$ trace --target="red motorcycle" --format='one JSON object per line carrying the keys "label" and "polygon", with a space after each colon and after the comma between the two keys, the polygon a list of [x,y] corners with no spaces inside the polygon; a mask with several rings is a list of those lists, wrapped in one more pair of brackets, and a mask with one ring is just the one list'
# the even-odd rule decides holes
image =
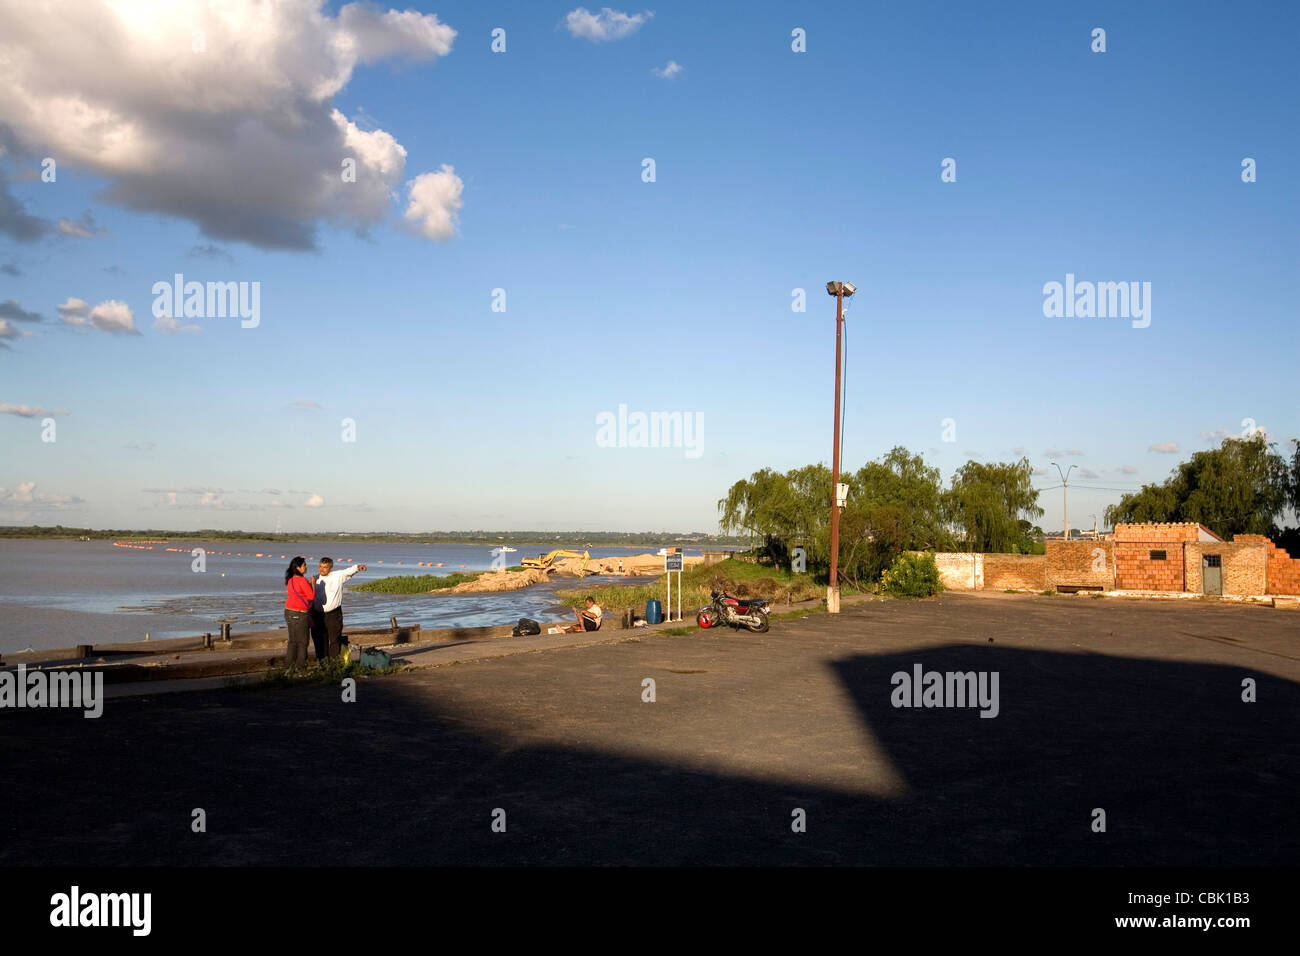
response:
{"label": "red motorcycle", "polygon": [[708,628],[724,624],[736,627],[744,627],[755,633],[761,633],[769,630],[770,602],[766,599],[744,599],[733,597],[720,590],[711,591],[712,603],[700,610],[697,616],[697,623],[702,628]]}

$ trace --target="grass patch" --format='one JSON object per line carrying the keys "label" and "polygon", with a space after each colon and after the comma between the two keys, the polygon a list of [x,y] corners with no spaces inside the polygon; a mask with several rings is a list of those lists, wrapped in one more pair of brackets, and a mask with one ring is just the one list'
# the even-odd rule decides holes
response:
{"label": "grass patch", "polygon": [[464,582],[476,580],[481,573],[470,573],[466,574],[457,572],[446,575],[404,575],[387,577],[351,586],[355,591],[400,594],[415,594],[453,587]]}
{"label": "grass patch", "polygon": [[[825,586],[817,584],[809,574],[796,574],[783,569],[729,559],[709,566],[696,565],[682,573],[682,614],[692,613],[710,602],[710,591],[719,585],[735,597],[764,598],[780,603],[802,601],[825,596]],[[589,595],[603,608],[614,609],[625,607],[643,608],[649,599],[666,600],[666,576],[660,575],[653,583],[640,585],[605,585],[600,587],[563,589],[556,592],[557,598],[573,607],[581,607]],[[676,585],[674,581],[674,610],[677,602]],[[852,589],[841,587],[846,592]]]}
{"label": "grass patch", "polygon": [[287,687],[305,684],[337,684],[348,678],[359,679],[396,673],[406,665],[397,663],[382,669],[372,669],[364,667],[357,661],[345,660],[340,656],[311,664],[299,675],[289,675],[283,665],[276,665],[269,669],[261,681],[255,682],[232,683],[232,686]]}

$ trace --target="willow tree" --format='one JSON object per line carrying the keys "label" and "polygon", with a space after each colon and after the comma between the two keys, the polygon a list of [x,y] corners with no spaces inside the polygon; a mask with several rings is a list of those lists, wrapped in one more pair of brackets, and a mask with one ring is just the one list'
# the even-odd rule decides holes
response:
{"label": "willow tree", "polygon": [[1106,508],[1105,519],[1109,525],[1122,522],[1199,522],[1221,535],[1272,534],[1294,491],[1293,476],[1300,458],[1300,445],[1291,467],[1260,432],[1246,438],[1226,438],[1219,448],[1194,453],[1189,460],[1178,465],[1163,484],[1147,484],[1139,491],[1123,496],[1118,504]]}
{"label": "willow tree", "polygon": [[1023,539],[1026,525],[1021,522],[1043,515],[1044,511],[1037,503],[1038,493],[1031,485],[1032,469],[1026,459],[1016,463],[983,463],[969,461],[957,471],[943,499],[943,511],[947,520],[962,532],[962,543],[966,550],[977,552],[1006,552],[1018,547]]}

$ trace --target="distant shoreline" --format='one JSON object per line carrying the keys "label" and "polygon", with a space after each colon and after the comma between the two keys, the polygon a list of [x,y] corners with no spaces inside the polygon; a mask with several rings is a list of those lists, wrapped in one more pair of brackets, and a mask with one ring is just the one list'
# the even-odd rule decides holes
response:
{"label": "distant shoreline", "polygon": [[405,533],[338,533],[264,534],[214,531],[178,532],[153,529],[116,529],[104,530],[65,528],[52,530],[0,526],[0,540],[77,540],[106,541],[147,539],[157,541],[212,541],[286,543],[303,541],[426,544],[452,544],[496,546],[503,544],[554,548],[557,542],[589,544],[594,547],[676,546],[701,549],[746,547],[749,542],[729,536],[710,536],[702,541],[698,535],[643,532],[496,532],[465,534],[443,532],[426,535]]}

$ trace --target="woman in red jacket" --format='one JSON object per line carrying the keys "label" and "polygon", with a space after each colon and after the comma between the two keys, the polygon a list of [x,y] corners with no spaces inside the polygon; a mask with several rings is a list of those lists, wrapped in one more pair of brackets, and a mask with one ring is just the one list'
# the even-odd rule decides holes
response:
{"label": "woman in red jacket", "polygon": [[306,577],[307,562],[303,556],[294,556],[285,574],[286,599],[284,612],[288,633],[287,670],[292,674],[306,667],[308,642],[310,634],[310,611],[315,594],[314,586]]}

